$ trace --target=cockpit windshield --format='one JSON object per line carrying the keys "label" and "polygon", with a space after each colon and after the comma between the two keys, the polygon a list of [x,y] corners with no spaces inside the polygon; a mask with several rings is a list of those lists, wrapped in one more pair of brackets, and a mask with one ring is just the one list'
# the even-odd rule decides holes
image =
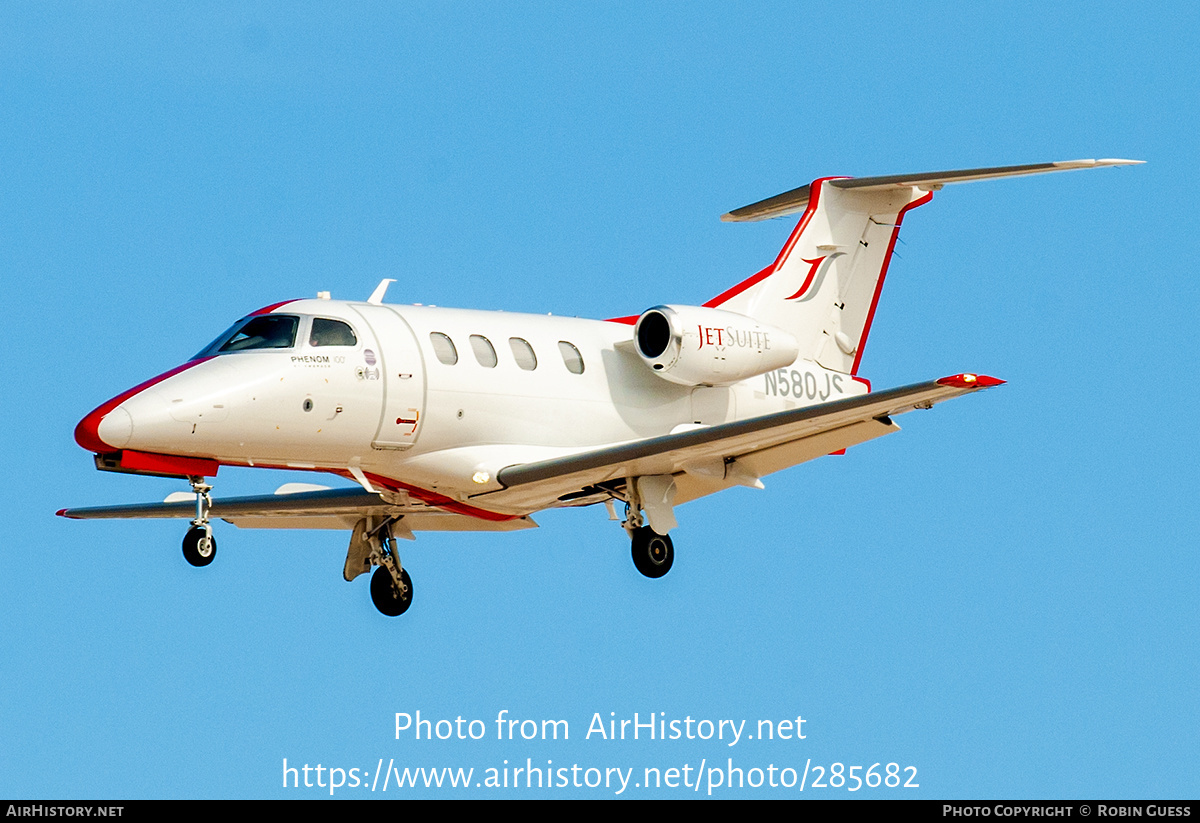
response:
{"label": "cockpit windshield", "polygon": [[297,316],[268,314],[243,318],[196,355],[193,359],[241,351],[264,349],[287,349],[295,345],[299,321]]}

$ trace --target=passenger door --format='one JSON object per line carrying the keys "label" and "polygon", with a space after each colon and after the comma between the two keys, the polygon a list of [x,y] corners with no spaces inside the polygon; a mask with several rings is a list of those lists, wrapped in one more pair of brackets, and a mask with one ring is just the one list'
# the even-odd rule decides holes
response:
{"label": "passenger door", "polygon": [[[384,381],[384,398],[381,416],[372,446],[382,449],[408,449],[418,440],[421,431],[426,388],[423,358],[415,336],[410,326],[393,307],[381,305],[354,305],[354,310],[364,318],[373,333],[378,346],[378,351],[365,352],[368,369],[379,368],[379,378]],[[378,365],[370,363],[373,356]]]}

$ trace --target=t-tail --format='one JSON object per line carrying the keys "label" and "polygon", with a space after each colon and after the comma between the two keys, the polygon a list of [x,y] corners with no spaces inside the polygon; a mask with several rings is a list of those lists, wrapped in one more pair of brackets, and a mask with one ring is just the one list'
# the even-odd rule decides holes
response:
{"label": "t-tail", "polygon": [[798,340],[800,356],[835,371],[857,374],[902,221],[909,210],[928,202],[943,185],[978,180],[1137,163],[1143,161],[1099,159],[859,178],[826,178],[725,214],[721,219],[730,222],[754,221],[804,212],[775,261],[768,267],[703,305],[739,313],[790,332]]}

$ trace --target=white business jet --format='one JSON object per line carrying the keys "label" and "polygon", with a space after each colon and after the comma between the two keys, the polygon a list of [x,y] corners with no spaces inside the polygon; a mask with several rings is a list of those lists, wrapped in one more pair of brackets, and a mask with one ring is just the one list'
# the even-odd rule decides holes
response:
{"label": "white business jet", "polygon": [[[160,503],[60,510],[68,519],[192,517],[182,553],[194,567],[211,564],[217,548],[210,520],[218,518],[241,527],[344,529],[352,533],[343,576],[348,581],[376,567],[370,586],[374,603],[383,614],[397,616],[410,606],[414,590],[395,543],[422,530],[507,531],[535,527],[530,515],[546,508],[605,504],[613,520],[621,503],[635,567],[646,577],[662,577],[672,566],[676,505],[737,485],[759,487],[766,475],[898,431],[895,415],[1000,384],[1000,379],[967,373],[875,392],[858,371],[900,225],[906,213],[949,183],[1136,163],[1111,158],[866,178],[826,178],[723,215],[723,221],[757,220],[803,213],[774,263],[700,306],[660,305],[635,316],[600,320],[383,304],[388,279],[364,302],[334,300],[327,294],[269,305],[241,319],[186,363],[118,395],[82,418],[74,434],[101,470],[183,478],[192,486]],[[222,465],[326,472],[355,482],[349,489],[289,483],[272,495],[214,499],[208,482]]]}

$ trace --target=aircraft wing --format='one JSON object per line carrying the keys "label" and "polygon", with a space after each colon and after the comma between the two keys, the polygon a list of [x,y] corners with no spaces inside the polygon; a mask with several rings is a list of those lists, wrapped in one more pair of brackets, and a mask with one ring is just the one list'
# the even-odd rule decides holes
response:
{"label": "aircraft wing", "polygon": [[[359,519],[368,515],[404,515],[404,525],[415,531],[505,531],[537,527],[528,516],[504,521],[488,521],[431,507],[402,493],[370,493],[360,488],[344,489],[328,489],[220,499],[214,497],[208,515],[244,528],[288,528],[352,530]],[[59,510],[58,515],[72,519],[167,518],[195,518],[195,498],[187,494],[188,500]]]}
{"label": "aircraft wing", "polygon": [[532,510],[557,505],[585,505],[609,498],[607,491],[623,485],[626,478],[653,475],[674,475],[677,504],[736,485],[758,485],[758,477],[900,430],[890,417],[918,408],[930,408],[933,404],[1005,382],[995,378],[965,374],[747,419],[602,448],[554,459],[508,466],[498,472],[497,479],[506,489],[478,496],[483,506],[492,500],[509,508]]}

